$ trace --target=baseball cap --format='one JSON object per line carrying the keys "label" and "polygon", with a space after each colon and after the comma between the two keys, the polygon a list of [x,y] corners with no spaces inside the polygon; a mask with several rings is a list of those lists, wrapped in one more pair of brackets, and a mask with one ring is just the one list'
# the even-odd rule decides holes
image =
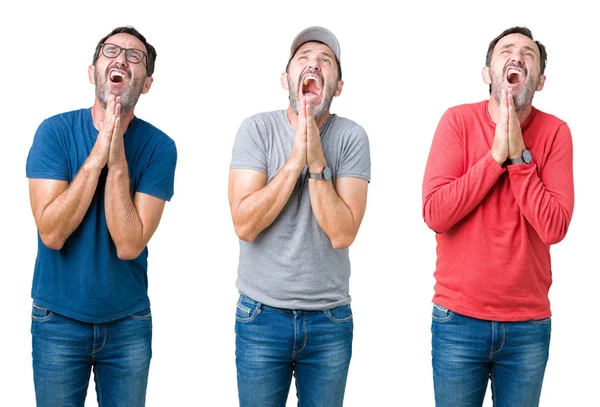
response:
{"label": "baseball cap", "polygon": [[340,64],[340,46],[338,41],[334,34],[326,28],[318,26],[312,26],[301,31],[293,40],[290,51],[290,59],[293,57],[298,48],[306,42],[317,41],[325,44],[332,50],[336,57],[339,66]]}

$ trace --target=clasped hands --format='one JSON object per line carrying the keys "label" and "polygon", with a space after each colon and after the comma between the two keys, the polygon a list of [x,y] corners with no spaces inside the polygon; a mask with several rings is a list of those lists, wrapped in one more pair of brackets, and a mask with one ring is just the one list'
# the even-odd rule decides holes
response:
{"label": "clasped hands", "polygon": [[310,172],[322,172],[327,164],[321,145],[320,132],[313,114],[311,105],[306,100],[303,95],[299,95],[299,107],[297,127],[294,139],[294,143],[291,155],[291,160],[296,168],[301,170],[307,165]]}
{"label": "clasped hands", "polygon": [[516,112],[513,96],[510,89],[504,88],[501,95],[499,116],[497,121],[494,139],[492,144],[491,153],[495,161],[502,166],[507,159],[514,159],[520,157],[525,149],[519,119]]}

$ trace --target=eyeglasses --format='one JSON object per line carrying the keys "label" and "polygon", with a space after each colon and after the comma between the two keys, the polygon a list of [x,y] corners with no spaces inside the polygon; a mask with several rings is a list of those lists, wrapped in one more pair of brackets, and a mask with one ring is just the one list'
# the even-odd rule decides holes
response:
{"label": "eyeglasses", "polygon": [[141,63],[147,54],[139,49],[131,48],[123,48],[115,44],[109,43],[104,43],[101,47],[102,53],[105,57],[110,58],[116,58],[120,55],[122,51],[125,51],[126,60],[132,63],[137,64]]}

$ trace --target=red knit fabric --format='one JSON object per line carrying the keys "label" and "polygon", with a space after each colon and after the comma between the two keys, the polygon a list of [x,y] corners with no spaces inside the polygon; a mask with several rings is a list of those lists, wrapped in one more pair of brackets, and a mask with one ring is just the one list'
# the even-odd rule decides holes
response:
{"label": "red knit fabric", "polygon": [[423,214],[426,224],[437,233],[437,261],[434,275],[436,280],[434,302],[458,313],[480,319],[500,321],[519,321],[551,317],[548,293],[552,280],[549,246],[562,240],[566,233],[571,219],[574,202],[571,133],[566,123],[555,117],[535,109],[521,126],[525,146],[533,155],[533,163],[501,167],[495,162],[490,152],[496,126],[488,114],[488,101],[451,108],[442,117],[435,134],[427,163],[423,184]]}

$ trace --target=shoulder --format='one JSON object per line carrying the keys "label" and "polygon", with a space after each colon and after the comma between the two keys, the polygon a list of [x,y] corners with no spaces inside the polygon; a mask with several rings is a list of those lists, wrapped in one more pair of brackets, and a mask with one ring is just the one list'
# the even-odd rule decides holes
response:
{"label": "shoulder", "polygon": [[166,145],[175,145],[174,140],[161,130],[153,125],[137,117],[135,117],[131,125],[131,129],[136,135],[141,134],[146,139],[150,142],[157,144]]}
{"label": "shoulder", "polygon": [[559,127],[563,125],[567,125],[565,121],[551,114],[542,111],[534,107],[533,110],[534,117],[532,118],[536,121],[552,125]]}
{"label": "shoulder", "polygon": [[360,125],[354,121],[344,117],[333,114],[331,117],[331,127],[337,131],[343,132],[348,134],[352,136],[361,137],[367,138],[367,134],[364,128]]}

